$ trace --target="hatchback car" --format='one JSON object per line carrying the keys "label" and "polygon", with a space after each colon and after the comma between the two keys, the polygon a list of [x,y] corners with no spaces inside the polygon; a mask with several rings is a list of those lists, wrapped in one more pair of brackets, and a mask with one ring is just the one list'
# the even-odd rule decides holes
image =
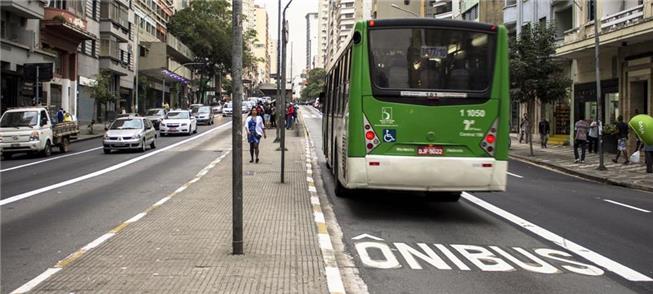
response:
{"label": "hatchback car", "polygon": [[203,106],[198,109],[198,111],[196,115],[198,124],[203,123],[207,124],[208,125],[213,125],[214,121],[214,117],[210,106]]}
{"label": "hatchback car", "polygon": [[160,134],[163,136],[171,134],[185,134],[190,135],[197,132],[197,121],[196,119],[189,110],[174,110],[170,111],[162,121],[160,127]]}
{"label": "hatchback car", "polygon": [[145,117],[149,119],[153,124],[156,130],[159,130],[160,123],[163,118],[165,118],[165,109],[161,108],[154,108],[152,109],[148,109],[148,110],[145,115]]}
{"label": "hatchback car", "polygon": [[123,117],[115,120],[107,129],[103,141],[103,149],[105,154],[109,154],[112,150],[131,149],[135,149],[144,152],[148,145],[152,149],[156,147],[156,131],[150,120],[142,117]]}

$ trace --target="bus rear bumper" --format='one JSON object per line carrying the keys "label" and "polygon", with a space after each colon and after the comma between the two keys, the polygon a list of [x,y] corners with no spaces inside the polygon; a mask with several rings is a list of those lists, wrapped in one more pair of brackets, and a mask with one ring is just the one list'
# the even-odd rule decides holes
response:
{"label": "bus rear bumper", "polygon": [[439,157],[391,156],[369,155],[364,158],[348,158],[345,174],[347,180],[344,186],[354,189],[383,189],[421,191],[506,191],[508,161],[499,161],[491,158]]}

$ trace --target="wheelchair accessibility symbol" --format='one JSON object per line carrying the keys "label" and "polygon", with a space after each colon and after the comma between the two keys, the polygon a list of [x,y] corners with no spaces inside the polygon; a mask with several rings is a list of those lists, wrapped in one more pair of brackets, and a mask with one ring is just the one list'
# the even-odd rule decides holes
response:
{"label": "wheelchair accessibility symbol", "polygon": [[392,142],[396,142],[396,129],[384,129],[383,132],[383,139],[384,141],[389,143]]}

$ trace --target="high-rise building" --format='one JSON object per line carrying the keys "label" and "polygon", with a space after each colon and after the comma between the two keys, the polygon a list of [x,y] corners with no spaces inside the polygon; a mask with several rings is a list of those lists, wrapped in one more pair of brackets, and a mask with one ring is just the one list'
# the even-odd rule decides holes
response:
{"label": "high-rise building", "polygon": [[331,62],[352,31],[356,21],[361,20],[365,17],[367,17],[367,13],[363,13],[364,1],[346,0],[331,0],[329,4],[329,15],[327,29],[327,46],[325,62],[325,66],[330,62]]}
{"label": "high-rise building", "polygon": [[270,67],[269,42],[269,21],[267,12],[265,8],[257,5],[255,8],[255,29],[257,33],[257,40],[253,45],[253,54],[258,59],[256,73],[256,84],[265,83],[269,82]]}
{"label": "high-rise building", "polygon": [[306,23],[306,63],[305,67],[307,71],[315,67],[315,59],[317,54],[318,40],[318,33],[317,33],[319,29],[318,24],[318,13],[307,13],[305,17]]}
{"label": "high-rise building", "polygon": [[[278,77],[279,72],[278,71],[278,54],[277,50],[278,46],[278,40],[274,39],[270,39],[268,50],[270,58],[269,62],[270,68],[270,73],[271,75],[269,83],[276,83],[276,81]],[[274,78],[271,76],[274,75]]]}
{"label": "high-rise building", "polygon": [[453,4],[453,0],[429,0],[427,4],[426,11],[426,17],[430,17],[438,19],[450,19],[453,17],[452,8]]}
{"label": "high-rise building", "polygon": [[317,50],[317,56],[315,64],[316,67],[324,68],[328,44],[329,18],[329,0],[319,0],[318,9],[318,27]]}
{"label": "high-rise building", "polygon": [[499,24],[503,23],[503,10],[506,1],[511,1],[509,0],[452,0],[452,18],[457,19],[482,22],[484,23]]}

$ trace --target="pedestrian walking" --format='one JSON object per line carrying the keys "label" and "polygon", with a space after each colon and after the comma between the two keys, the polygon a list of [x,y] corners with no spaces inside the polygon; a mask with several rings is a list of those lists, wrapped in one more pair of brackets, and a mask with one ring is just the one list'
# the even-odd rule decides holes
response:
{"label": "pedestrian walking", "polygon": [[[259,146],[261,137],[266,138],[265,128],[262,117],[258,115],[256,108],[251,110],[251,114],[247,118],[245,124],[247,135],[248,142],[250,146],[250,163],[254,162],[259,163]],[[254,160],[254,155],[256,157]]]}
{"label": "pedestrian walking", "polygon": [[616,125],[617,131],[617,153],[616,157],[611,160],[615,163],[618,163],[619,158],[622,153],[625,159],[624,165],[630,164],[629,160],[626,146],[628,134],[628,125],[624,121],[623,116],[619,116],[618,121]]}
{"label": "pedestrian walking", "polygon": [[544,118],[543,118],[541,122],[539,124],[539,131],[541,142],[541,147],[544,148],[548,148],[547,143],[548,145],[548,140],[550,132],[550,125],[548,121]]}
{"label": "pedestrian walking", "polygon": [[277,126],[277,110],[275,105],[273,104],[270,108],[271,124],[273,128],[276,128]]}
{"label": "pedestrian walking", "polygon": [[526,141],[527,144],[529,139],[527,134],[526,133],[530,126],[530,124],[528,118],[527,113],[524,113],[522,120],[520,124],[520,132],[519,143],[522,143],[522,141]]}
{"label": "pedestrian walking", "polygon": [[[587,136],[589,128],[589,124],[586,119],[581,119],[575,123],[575,132],[574,149],[575,163],[584,163],[586,151],[587,140]],[[581,153],[579,157],[578,149],[581,148]]]}
{"label": "pedestrian walking", "polygon": [[598,151],[598,123],[592,118],[589,126],[588,139],[588,153],[597,153]]}
{"label": "pedestrian walking", "polygon": [[292,103],[289,103],[286,114],[286,129],[291,129],[293,125],[293,122],[295,113],[295,109]]}

